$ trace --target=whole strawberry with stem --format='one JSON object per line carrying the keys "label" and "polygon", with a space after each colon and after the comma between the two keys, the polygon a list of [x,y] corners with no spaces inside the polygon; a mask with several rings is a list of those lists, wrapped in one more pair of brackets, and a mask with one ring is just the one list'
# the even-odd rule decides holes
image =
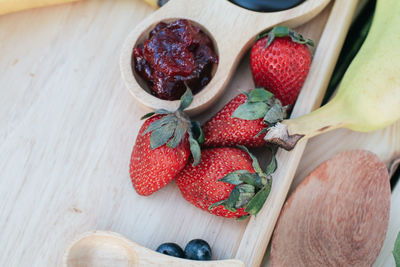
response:
{"label": "whole strawberry with stem", "polygon": [[176,182],[184,198],[197,207],[212,214],[229,218],[243,219],[251,215],[255,215],[261,209],[269,194],[272,182],[270,174],[274,172],[276,168],[276,161],[274,157],[271,161],[266,172],[263,172],[257,160],[245,147],[235,148],[223,147],[225,148],[212,148],[203,150],[201,156],[201,160],[199,164],[195,166],[188,164],[176,178]]}
{"label": "whole strawberry with stem", "polygon": [[202,127],[205,138],[204,146],[209,147],[215,147],[243,145],[249,147],[261,147],[266,143],[264,139],[268,126],[274,125],[277,122],[283,120],[286,116],[286,107],[283,107],[280,101],[274,97],[272,93],[261,88],[257,88],[248,92],[244,92],[235,97],[207,122]]}
{"label": "whole strawberry with stem", "polygon": [[199,144],[205,140],[198,122],[191,122],[189,118],[183,110],[189,106],[193,100],[193,96],[189,88],[181,98],[181,103],[178,109],[174,112],[161,109],[145,115],[142,119],[147,119],[142,126],[139,132],[132,152],[130,164],[130,175],[132,183],[137,193],[144,196],[149,195],[160,189],[172,181],[188,162],[191,153],[193,157],[192,164],[195,165],[199,163],[201,153]]}
{"label": "whole strawberry with stem", "polygon": [[251,70],[256,87],[262,87],[274,94],[276,98],[280,99],[284,106],[289,105],[293,107],[304,83],[308,74],[310,68],[312,57],[307,45],[314,46],[313,40],[303,38],[303,36],[292,31],[288,28],[283,26],[277,26],[269,32],[260,34],[256,39],[256,42],[251,49],[250,62]]}

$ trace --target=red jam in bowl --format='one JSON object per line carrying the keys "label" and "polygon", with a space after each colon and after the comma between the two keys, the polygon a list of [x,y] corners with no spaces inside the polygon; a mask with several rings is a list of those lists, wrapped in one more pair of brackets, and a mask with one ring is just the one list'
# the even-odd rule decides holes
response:
{"label": "red jam in bowl", "polygon": [[132,69],[138,73],[149,85],[152,94],[161,99],[170,100],[177,100],[182,96],[186,89],[185,83],[192,91],[195,94],[207,85],[211,79],[213,66],[218,63],[218,57],[214,50],[211,39],[198,27],[192,24],[187,20],[182,19],[169,23],[159,22],[149,34],[149,38],[134,48],[132,58]]}

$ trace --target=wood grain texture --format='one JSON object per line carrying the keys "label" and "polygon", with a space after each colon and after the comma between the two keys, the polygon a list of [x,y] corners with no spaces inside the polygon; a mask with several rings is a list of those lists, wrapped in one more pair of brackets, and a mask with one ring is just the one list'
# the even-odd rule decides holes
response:
{"label": "wood grain texture", "polygon": [[381,130],[369,133],[362,133],[356,132],[346,129],[338,129],[313,138],[309,141],[302,160],[298,167],[292,187],[292,191],[311,171],[311,170],[329,158],[338,153],[353,149],[364,149],[376,153],[382,161],[384,161],[389,169],[393,163],[397,166],[396,161],[400,156],[400,121]]}
{"label": "wood grain texture", "polygon": [[[59,266],[66,246],[77,236],[84,232],[96,229],[118,232],[150,249],[154,249],[161,243],[171,241],[184,246],[190,239],[199,238],[207,240],[213,248],[214,259],[227,259],[235,257],[239,245],[245,248],[245,243],[239,244],[248,222],[238,222],[213,216],[192,206],[183,199],[174,182],[150,197],[139,197],[133,189],[129,177],[129,160],[132,147],[141,123],[138,118],[147,112],[136,104],[121,80],[118,60],[122,43],[135,26],[153,10],[139,0],[121,0],[117,1],[93,0],[15,13],[0,17],[0,47],[3,52],[0,59],[0,183],[0,226],[2,230],[0,266]],[[252,88],[253,84],[246,54],[220,99],[196,119],[204,121],[241,90]],[[301,33],[318,41],[331,11],[330,7],[309,23],[298,29]],[[283,194],[275,204],[282,204],[301,153],[294,154],[289,160],[283,151],[280,156],[287,168],[289,179],[275,180],[284,187],[275,191]],[[319,77],[300,97],[299,102],[312,98],[319,99],[321,95],[316,88],[323,88],[327,81],[327,77]],[[346,9],[350,4],[347,0],[335,12],[340,19],[330,29],[345,26]],[[326,66],[323,62],[331,57],[323,52],[339,44],[330,43],[328,47],[315,55],[316,69]],[[345,36],[343,31],[337,40]],[[319,104],[315,102],[311,108],[315,108]],[[262,256],[262,248],[257,255]],[[329,75],[330,67],[325,73]]]}
{"label": "wood grain texture", "polygon": [[381,249],[386,233],[389,220],[390,208],[390,180],[385,164],[373,153],[362,150],[352,150],[337,155],[323,163],[310,173],[307,177],[296,189],[285,204],[274,232],[271,248],[271,266],[308,266],[351,266],[368,267],[374,263]]}

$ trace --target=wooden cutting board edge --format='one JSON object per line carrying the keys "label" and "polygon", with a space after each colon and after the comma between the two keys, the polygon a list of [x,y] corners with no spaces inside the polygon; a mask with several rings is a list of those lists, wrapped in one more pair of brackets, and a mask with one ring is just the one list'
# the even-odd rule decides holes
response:
{"label": "wooden cutting board edge", "polygon": [[[307,113],[321,105],[322,99],[335,65],[355,11],[357,6],[358,0],[347,1],[345,0],[336,0],[333,6],[320,40],[314,56],[312,66],[308,77],[292,113],[292,117],[296,117]],[[251,218],[243,235],[235,258],[239,259],[245,262],[246,266],[259,266],[261,263],[273,231],[274,227],[283,205],[295,174],[296,169],[299,163],[307,142],[302,142],[293,150],[289,152],[280,150],[277,155],[277,160],[280,165],[273,177],[274,181],[270,196],[263,208],[257,216]]]}

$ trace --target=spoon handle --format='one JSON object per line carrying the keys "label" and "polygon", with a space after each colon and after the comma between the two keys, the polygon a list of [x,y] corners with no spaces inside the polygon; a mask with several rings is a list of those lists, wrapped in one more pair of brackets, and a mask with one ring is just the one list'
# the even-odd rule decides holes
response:
{"label": "spoon handle", "polygon": [[168,267],[172,266],[177,267],[245,267],[244,263],[238,260],[204,261],[198,261],[183,259],[165,255],[154,251],[140,245],[132,241],[117,233],[106,231],[94,231],[85,233],[78,237],[65,252],[63,263],[63,267],[97,267],[101,266],[112,267],[117,267],[128,266],[133,267],[163,266]]}

